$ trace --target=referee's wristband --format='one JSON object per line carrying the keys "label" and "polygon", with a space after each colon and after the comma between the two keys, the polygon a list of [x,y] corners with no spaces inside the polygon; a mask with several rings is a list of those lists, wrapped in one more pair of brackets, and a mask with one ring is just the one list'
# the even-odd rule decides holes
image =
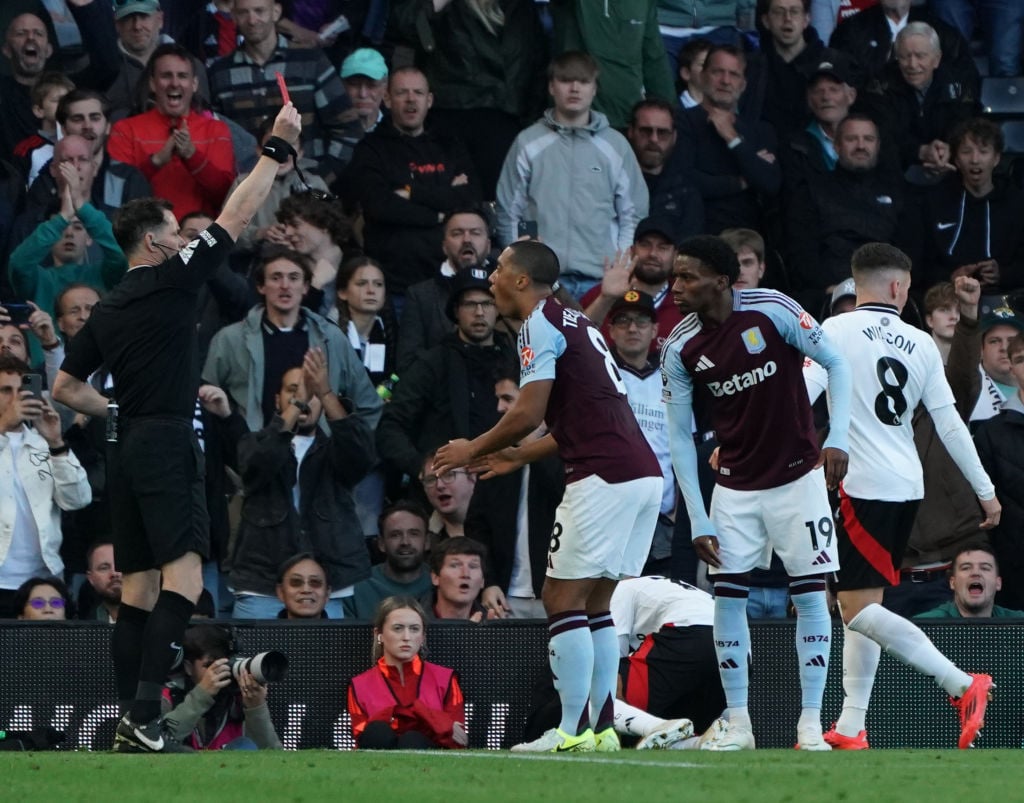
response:
{"label": "referee's wristband", "polygon": [[262,149],[262,155],[268,157],[281,164],[285,163],[296,153],[293,147],[287,141],[275,136],[271,136],[264,145]]}

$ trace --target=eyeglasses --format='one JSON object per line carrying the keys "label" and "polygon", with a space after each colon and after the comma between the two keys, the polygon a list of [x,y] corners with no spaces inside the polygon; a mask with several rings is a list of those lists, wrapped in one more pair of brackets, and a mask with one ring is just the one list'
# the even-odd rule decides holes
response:
{"label": "eyeglasses", "polygon": [[465,469],[454,469],[446,472],[440,475],[425,475],[420,479],[424,487],[432,487],[436,485],[439,480],[448,483],[454,482],[457,476],[463,474],[469,474]]}
{"label": "eyeglasses", "polygon": [[28,603],[33,609],[40,610],[44,609],[48,605],[55,609],[63,609],[65,606],[65,600],[61,597],[57,596],[48,599],[40,597],[34,597],[29,600]]}
{"label": "eyeglasses", "polygon": [[325,585],[325,579],[317,577],[305,578],[297,577],[288,577],[287,583],[290,588],[299,589],[308,586],[313,589],[322,589]]}
{"label": "eyeglasses", "polygon": [[627,328],[632,325],[636,325],[637,328],[642,329],[652,326],[653,322],[649,317],[632,315],[621,315],[613,318],[612,325],[618,328]]}
{"label": "eyeglasses", "polygon": [[481,311],[486,312],[495,307],[495,302],[492,300],[470,301],[460,301],[458,307],[465,310],[475,310],[479,308]]}

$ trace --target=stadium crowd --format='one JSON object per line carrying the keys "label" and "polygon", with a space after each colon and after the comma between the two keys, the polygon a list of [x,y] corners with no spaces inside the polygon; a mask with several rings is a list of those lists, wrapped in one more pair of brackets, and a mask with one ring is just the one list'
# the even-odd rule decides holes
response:
{"label": "stadium crowd", "polygon": [[[107,484],[109,421],[58,403],[50,394],[70,345],[131,268],[118,212],[139,199],[162,198],[178,227],[145,244],[163,258],[191,256],[232,195],[276,142],[275,116],[290,99],[301,119],[301,140],[279,165],[266,199],[198,292],[196,320],[202,383],[192,403],[211,535],[198,613],[217,619],[373,619],[386,597],[414,598],[419,619],[545,618],[542,589],[553,520],[568,479],[556,454],[484,479],[474,467],[435,469],[439,447],[495,428],[520,397],[519,319],[499,314],[490,278],[505,246],[528,237],[549,245],[561,266],[555,297],[599,326],[637,422],[660,466],[663,492],[644,572],[711,589],[675,474],[658,354],[683,316],[673,291],[682,243],[702,234],[719,236],[739,262],[733,289],[780,289],[819,321],[851,310],[857,296],[850,259],[865,243],[891,243],[907,255],[913,279],[902,318],[932,336],[957,406],[1002,506],[1002,520],[981,538],[977,489],[958,471],[924,408],[913,419],[925,487],[902,564],[888,579],[884,606],[904,616],[1010,616],[1024,608],[1024,174],[1005,133],[1014,124],[984,112],[983,82],[1022,75],[1024,4],[979,0],[843,2],[836,0],[647,0],[603,13],[586,3],[481,0],[13,0],[0,13],[0,445],[0,618],[117,620],[122,596]],[[778,560],[753,573],[745,606],[752,617],[797,615],[804,598]],[[713,398],[696,395],[691,428],[705,501],[715,481]],[[696,742],[671,705],[645,725],[619,727],[651,746]],[[118,389],[106,365],[88,376],[88,385],[117,405]],[[188,682],[212,700],[220,665]],[[814,407],[820,442],[829,445],[825,400]],[[526,450],[549,434],[543,422],[517,444]],[[466,741],[446,720],[448,747]],[[189,661],[214,652],[197,646]]]}

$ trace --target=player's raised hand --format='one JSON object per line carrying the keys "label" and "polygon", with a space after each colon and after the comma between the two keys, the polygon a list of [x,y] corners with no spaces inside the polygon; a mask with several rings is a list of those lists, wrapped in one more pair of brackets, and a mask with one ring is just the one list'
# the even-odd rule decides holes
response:
{"label": "player's raised hand", "polygon": [[693,540],[694,549],[699,558],[707,563],[711,567],[718,568],[722,565],[721,563],[718,538],[710,535],[701,535]]}
{"label": "player's raised hand", "polygon": [[474,457],[470,441],[466,439],[457,439],[450,441],[438,449],[435,456],[432,469],[435,474],[441,475],[453,470],[462,468],[468,465],[473,461]]}
{"label": "player's raised hand", "polygon": [[825,477],[827,488],[831,490],[836,490],[847,472],[849,459],[847,452],[833,447],[824,447],[814,468],[825,466]]}
{"label": "player's raised hand", "polygon": [[290,100],[281,109],[274,121],[272,135],[284,140],[294,147],[298,142],[302,127],[301,116]]}
{"label": "player's raised hand", "polygon": [[986,517],[979,526],[982,529],[991,529],[999,525],[1001,514],[1001,505],[997,497],[993,496],[992,499],[986,500],[979,498],[979,502]]}

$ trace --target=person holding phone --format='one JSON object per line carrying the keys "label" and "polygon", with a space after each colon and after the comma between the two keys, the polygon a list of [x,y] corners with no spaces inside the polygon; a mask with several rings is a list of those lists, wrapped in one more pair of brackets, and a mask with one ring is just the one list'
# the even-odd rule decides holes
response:
{"label": "person holding phone", "polygon": [[60,575],[64,567],[59,553],[61,542],[61,510],[79,510],[92,500],[86,472],[62,438],[59,416],[43,397],[41,376],[31,373],[25,361],[11,354],[0,354],[0,475],[11,478],[10,482],[0,483],[0,530],[12,535],[0,543],[0,618],[12,618],[22,611],[14,609],[16,591],[30,577]]}

